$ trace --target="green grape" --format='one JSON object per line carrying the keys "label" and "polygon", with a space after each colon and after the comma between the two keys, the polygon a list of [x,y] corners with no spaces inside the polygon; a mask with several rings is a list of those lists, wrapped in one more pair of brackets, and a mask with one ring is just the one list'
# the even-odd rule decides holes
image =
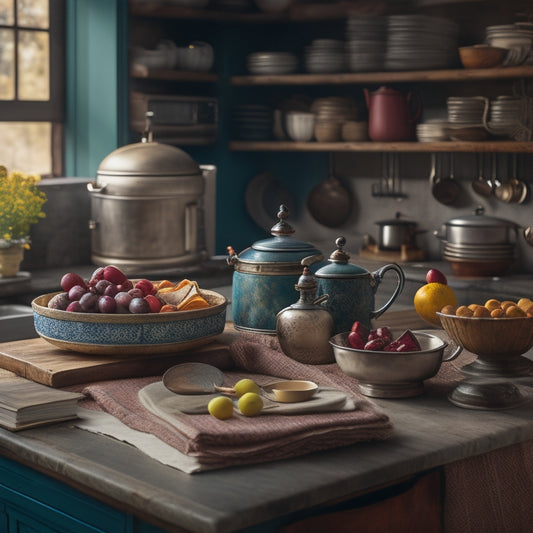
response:
{"label": "green grape", "polygon": [[243,415],[251,417],[256,416],[260,413],[263,407],[263,402],[261,398],[257,393],[251,392],[247,392],[240,397],[238,401],[238,407],[240,411]]}
{"label": "green grape", "polygon": [[240,397],[248,392],[253,392],[260,395],[261,390],[259,386],[251,379],[246,378],[238,381],[234,386],[235,393]]}
{"label": "green grape", "polygon": [[208,412],[213,416],[218,419],[223,420],[227,419],[231,417],[233,413],[233,402],[229,397],[225,396],[218,396],[210,400],[208,404]]}

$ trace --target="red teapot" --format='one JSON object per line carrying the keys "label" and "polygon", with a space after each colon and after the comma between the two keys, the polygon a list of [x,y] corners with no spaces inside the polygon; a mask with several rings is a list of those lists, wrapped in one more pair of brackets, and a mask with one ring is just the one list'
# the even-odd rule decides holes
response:
{"label": "red teapot", "polygon": [[418,96],[410,92],[406,95],[399,91],[383,86],[371,93],[365,87],[364,92],[369,115],[369,136],[372,141],[381,142],[411,141],[415,136],[415,127],[422,110],[422,102]]}

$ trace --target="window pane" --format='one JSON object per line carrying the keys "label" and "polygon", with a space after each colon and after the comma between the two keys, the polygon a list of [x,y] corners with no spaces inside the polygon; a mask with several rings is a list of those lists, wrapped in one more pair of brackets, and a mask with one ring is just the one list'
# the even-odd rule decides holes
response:
{"label": "window pane", "polygon": [[18,96],[20,100],[49,100],[50,96],[49,91],[49,35],[47,32],[33,31],[20,31],[18,51],[19,61],[18,84]]}
{"label": "window pane", "polygon": [[14,0],[0,0],[0,24],[5,25],[14,25]]}
{"label": "window pane", "polygon": [[6,29],[0,29],[0,100],[13,100],[15,96],[15,89],[14,82],[15,78],[14,71],[15,64],[14,59],[14,31]]}
{"label": "window pane", "polygon": [[37,173],[43,175],[52,174],[51,144],[52,140],[52,127],[50,123],[12,122],[1,122],[0,127],[0,136],[3,140],[0,144],[0,164],[11,170],[19,170],[26,173]]}
{"label": "window pane", "polygon": [[17,19],[19,26],[26,27],[30,27],[46,29],[49,27],[49,23],[48,0],[17,0]]}

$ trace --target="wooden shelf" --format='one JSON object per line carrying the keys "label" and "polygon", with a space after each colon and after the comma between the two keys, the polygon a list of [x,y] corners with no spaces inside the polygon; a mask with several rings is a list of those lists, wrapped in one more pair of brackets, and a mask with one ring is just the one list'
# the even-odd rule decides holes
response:
{"label": "wooden shelf", "polygon": [[136,65],[131,68],[130,74],[132,78],[139,79],[146,79],[164,81],[197,82],[216,82],[219,78],[217,74],[206,72],[184,71],[165,69],[149,69],[141,65]]}
{"label": "wooden shelf", "polygon": [[279,13],[270,13],[257,11],[245,12],[189,8],[178,6],[169,5],[161,1],[144,2],[134,1],[129,2],[130,15],[140,17],[165,18],[211,21],[213,22],[262,23],[301,22],[311,22],[331,20],[344,20],[358,8],[351,1],[343,1],[332,4],[324,0],[324,4],[294,5],[289,10]]}
{"label": "wooden shelf", "polygon": [[451,141],[423,143],[417,142],[394,142],[390,143],[374,142],[364,142],[360,143],[344,142],[327,143],[311,142],[271,141],[231,141],[228,148],[233,151],[284,151],[307,152],[427,152],[497,152],[520,153],[533,153],[533,142],[501,141],[466,142],[455,142]]}
{"label": "wooden shelf", "polygon": [[533,66],[510,67],[485,69],[455,69],[424,71],[400,71],[356,73],[322,74],[259,75],[243,75],[230,77],[230,84],[234,86],[294,85],[333,85],[379,83],[424,82],[450,82],[522,78],[533,78]]}

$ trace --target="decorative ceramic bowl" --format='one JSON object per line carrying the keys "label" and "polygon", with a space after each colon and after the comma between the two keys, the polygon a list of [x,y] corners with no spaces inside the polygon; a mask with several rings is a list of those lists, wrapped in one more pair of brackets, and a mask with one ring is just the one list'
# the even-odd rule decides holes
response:
{"label": "decorative ceramic bowl", "polygon": [[224,296],[213,291],[201,290],[201,294],[212,306],[196,310],[163,313],[125,314],[78,313],[48,308],[47,304],[56,293],[45,294],[36,298],[32,303],[35,329],[42,338],[62,349],[91,354],[124,355],[167,353],[182,351],[211,342],[215,337],[223,332],[225,326],[227,301]]}
{"label": "decorative ceramic bowl", "polygon": [[[414,332],[422,350],[417,352],[394,352],[361,350],[349,347],[347,342],[348,332],[337,334],[329,340],[333,348],[336,362],[344,373],[359,380],[359,386],[361,393],[367,396],[383,398],[402,398],[420,395],[423,391],[423,381],[436,375],[440,368],[442,362],[451,361],[457,357],[463,349],[459,346],[450,347],[451,354],[445,354],[448,343],[434,335],[419,331]],[[392,333],[395,339],[400,332],[396,331]]]}
{"label": "decorative ceramic bowl", "polygon": [[282,403],[294,403],[309,400],[318,390],[318,385],[312,381],[300,380],[285,380],[268,384],[268,385],[263,388],[268,392],[273,393],[275,400]]}
{"label": "decorative ceramic bowl", "polygon": [[472,69],[487,68],[494,68],[502,65],[508,52],[508,49],[485,45],[473,45],[475,46],[459,47],[459,54],[461,62],[464,68]]}

